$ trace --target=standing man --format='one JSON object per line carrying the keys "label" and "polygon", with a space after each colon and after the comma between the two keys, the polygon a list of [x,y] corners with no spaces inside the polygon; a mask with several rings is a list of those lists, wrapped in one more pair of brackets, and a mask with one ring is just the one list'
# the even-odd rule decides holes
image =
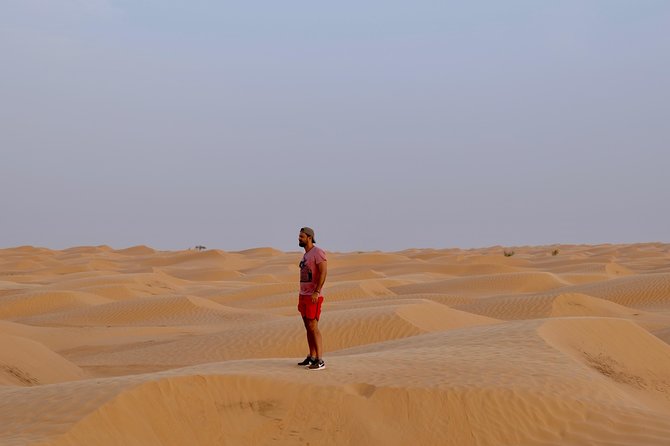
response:
{"label": "standing man", "polygon": [[300,264],[300,288],[298,308],[303,320],[306,331],[309,350],[309,355],[297,365],[305,366],[310,370],[320,370],[325,368],[325,364],[322,358],[322,338],[318,326],[322,304],[324,298],[321,293],[327,274],[327,263],[326,254],[324,250],[314,245],[315,241],[314,230],[308,227],[302,227],[299,234],[299,246],[304,248],[305,253]]}

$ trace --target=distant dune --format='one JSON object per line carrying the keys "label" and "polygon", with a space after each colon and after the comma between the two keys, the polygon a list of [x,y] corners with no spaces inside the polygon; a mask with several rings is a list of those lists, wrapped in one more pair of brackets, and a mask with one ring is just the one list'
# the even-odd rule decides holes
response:
{"label": "distant dune", "polygon": [[161,251],[142,245],[117,250],[109,246],[79,246],[59,251],[29,246],[0,249],[0,445],[213,445],[278,444],[495,446],[500,445],[669,445],[670,433],[670,244],[649,243],[625,245],[579,245],[515,247],[513,256],[503,256],[504,246],[470,250],[409,249],[401,252],[329,253],[329,271],[321,326],[327,369],[314,373],[294,365],[307,353],[304,329],[296,309],[300,252],[286,253],[267,247],[235,252],[216,250]]}

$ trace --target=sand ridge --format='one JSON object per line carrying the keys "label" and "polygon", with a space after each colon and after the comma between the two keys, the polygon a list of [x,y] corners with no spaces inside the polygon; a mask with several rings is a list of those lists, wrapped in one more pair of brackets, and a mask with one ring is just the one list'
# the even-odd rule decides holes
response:
{"label": "sand ridge", "polygon": [[312,373],[294,366],[305,354],[304,330],[296,309],[299,253],[260,247],[243,251],[203,250],[162,251],[142,245],[118,250],[108,246],[79,246],[60,251],[28,246],[0,250],[0,445],[157,444],[290,444],[607,445],[666,445],[670,432],[670,245],[657,243],[625,245],[564,245],[454,249],[409,249],[401,252],[329,253],[329,276],[321,325],[328,368]]}

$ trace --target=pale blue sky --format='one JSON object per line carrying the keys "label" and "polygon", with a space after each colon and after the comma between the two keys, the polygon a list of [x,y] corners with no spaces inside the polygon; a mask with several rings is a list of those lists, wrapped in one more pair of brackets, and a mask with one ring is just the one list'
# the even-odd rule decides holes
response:
{"label": "pale blue sky", "polygon": [[412,247],[474,247],[496,245],[670,241],[670,1],[491,1],[243,2],[139,0],[4,0],[0,8],[0,248],[28,244],[53,248],[105,244],[119,248],[143,243],[159,249],[181,249],[198,244],[229,250],[261,246],[297,250],[297,229],[305,224],[315,228],[320,245],[329,250],[397,250]]}

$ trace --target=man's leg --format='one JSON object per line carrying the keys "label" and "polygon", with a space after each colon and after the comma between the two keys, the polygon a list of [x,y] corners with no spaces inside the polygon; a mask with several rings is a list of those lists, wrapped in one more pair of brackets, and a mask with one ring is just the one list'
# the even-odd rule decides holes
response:
{"label": "man's leg", "polygon": [[317,356],[317,348],[313,333],[310,327],[310,320],[303,316],[303,321],[306,329],[306,333],[309,349],[309,353],[311,357],[316,358]]}
{"label": "man's leg", "polygon": [[322,358],[321,354],[323,353],[322,344],[322,337],[320,331],[318,327],[318,319],[306,319],[306,325],[308,333],[308,340],[311,334],[314,350],[314,354],[312,354],[312,346],[310,346],[310,355],[316,358]]}

